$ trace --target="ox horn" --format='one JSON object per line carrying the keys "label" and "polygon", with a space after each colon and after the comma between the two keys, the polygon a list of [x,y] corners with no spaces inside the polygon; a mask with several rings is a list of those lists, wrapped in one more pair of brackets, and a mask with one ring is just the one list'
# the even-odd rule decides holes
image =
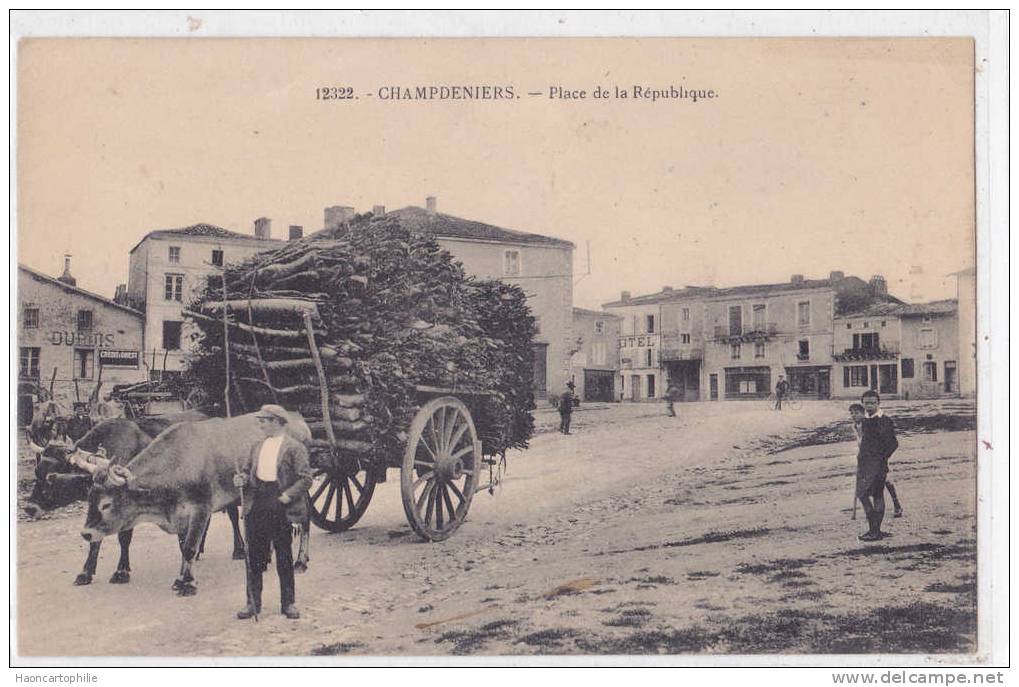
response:
{"label": "ox horn", "polygon": [[99,469],[109,469],[111,461],[96,454],[89,454],[82,449],[78,449],[67,458],[69,464],[85,471],[94,476]]}
{"label": "ox horn", "polygon": [[118,465],[112,465],[107,472],[107,481],[112,486],[117,487],[125,485],[132,476],[129,470],[125,467]]}

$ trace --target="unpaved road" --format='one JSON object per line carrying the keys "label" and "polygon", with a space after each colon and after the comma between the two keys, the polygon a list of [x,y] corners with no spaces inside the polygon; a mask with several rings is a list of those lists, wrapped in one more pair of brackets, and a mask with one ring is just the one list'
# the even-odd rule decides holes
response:
{"label": "unpaved road", "polygon": [[[115,541],[107,542],[92,586],[71,586],[85,556],[80,507],[18,525],[16,620],[19,652],[24,657],[94,655],[145,656],[745,653],[966,653],[975,650],[975,483],[973,405],[961,401],[886,405],[903,430],[891,474],[905,507],[905,518],[885,520],[892,537],[868,546],[856,540],[866,520],[849,520],[855,459],[842,402],[807,402],[800,411],[777,413],[750,402],[682,404],[680,419],[665,418],[663,406],[627,405],[585,409],[575,415],[573,436],[547,431],[535,437],[530,450],[512,454],[503,489],[493,497],[479,493],[464,526],[447,542],[419,543],[404,520],[396,471],[379,488],[365,518],[347,534],[331,535],[313,529],[311,569],[296,579],[301,620],[288,621],[278,614],[278,588],[272,567],[266,577],[265,612],[258,623],[233,619],[244,601],[243,563],[230,560],[230,526],[224,515],[214,518],[205,555],[196,566],[199,595],[180,599],[169,590],[179,562],[175,539],[146,524],[134,534],[131,584],[107,585],[118,555]],[[539,414],[539,427],[547,430],[557,419],[547,411]]]}

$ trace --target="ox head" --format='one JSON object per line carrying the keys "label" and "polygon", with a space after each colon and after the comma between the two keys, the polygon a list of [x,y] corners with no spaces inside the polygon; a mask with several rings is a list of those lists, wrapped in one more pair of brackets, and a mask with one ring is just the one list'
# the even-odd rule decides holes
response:
{"label": "ox head", "polygon": [[24,511],[31,517],[36,517],[45,511],[64,506],[86,498],[92,481],[91,474],[78,468],[69,458],[75,453],[74,447],[61,441],[50,441],[45,448],[31,443],[30,448],[36,455],[35,482]]}
{"label": "ox head", "polygon": [[98,541],[107,536],[133,527],[144,511],[144,506],[151,491],[132,486],[133,476],[128,468],[115,464],[95,467],[93,478],[93,486],[89,494],[86,521],[81,533],[82,538],[90,542]]}

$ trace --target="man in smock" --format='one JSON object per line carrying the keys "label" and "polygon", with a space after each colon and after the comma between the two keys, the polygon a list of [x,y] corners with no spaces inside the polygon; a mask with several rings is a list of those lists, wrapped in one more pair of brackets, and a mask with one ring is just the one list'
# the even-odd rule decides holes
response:
{"label": "man in smock", "polygon": [[243,513],[248,551],[246,571],[248,605],[236,614],[239,619],[251,618],[261,612],[262,576],[268,565],[270,545],[275,549],[276,568],[280,585],[281,613],[290,619],[299,619],[299,613],[295,605],[295,584],[292,551],[292,524],[302,524],[307,518],[307,492],[313,479],[307,452],[303,445],[285,432],[288,417],[285,409],[277,405],[264,405],[256,416],[265,438],[252,449],[248,462],[234,478],[234,484],[242,489],[243,497]]}

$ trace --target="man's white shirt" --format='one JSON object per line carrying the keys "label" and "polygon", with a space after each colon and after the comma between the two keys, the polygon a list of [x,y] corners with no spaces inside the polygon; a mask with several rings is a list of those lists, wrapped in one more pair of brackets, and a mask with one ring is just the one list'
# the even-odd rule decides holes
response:
{"label": "man's white shirt", "polygon": [[257,479],[267,482],[277,481],[277,465],[279,454],[284,435],[274,437],[267,437],[263,442],[260,449],[256,470],[256,475]]}

